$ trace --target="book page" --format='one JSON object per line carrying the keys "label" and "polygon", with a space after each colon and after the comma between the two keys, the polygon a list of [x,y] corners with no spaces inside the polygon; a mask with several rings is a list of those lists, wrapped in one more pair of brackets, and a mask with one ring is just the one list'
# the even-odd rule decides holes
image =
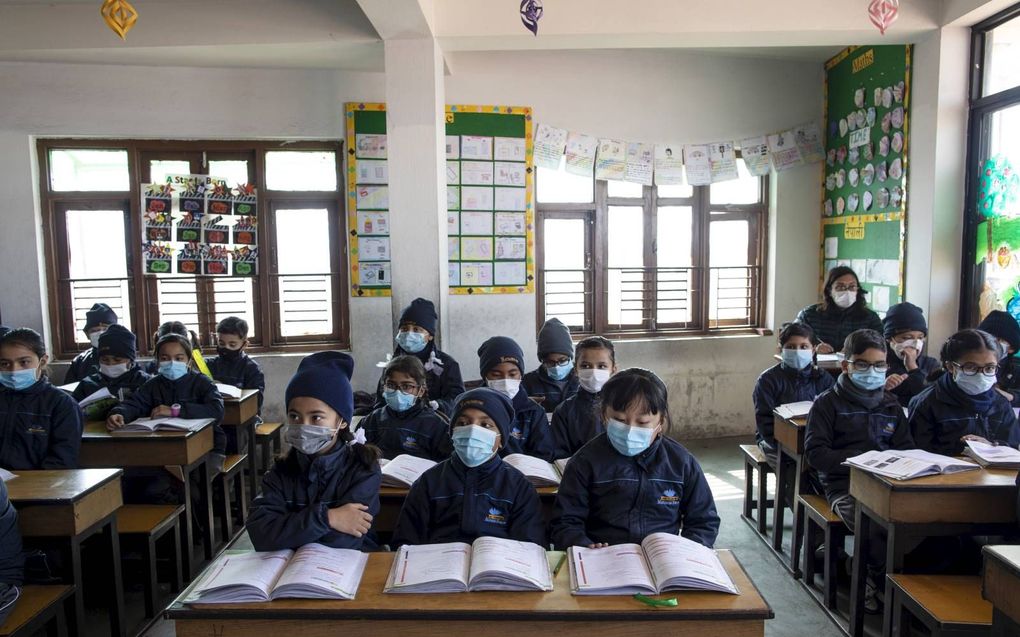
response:
{"label": "book page", "polygon": [[255,587],[268,597],[269,593],[293,554],[289,549],[271,552],[256,552],[237,555],[228,555],[212,566],[200,585],[194,591],[199,595],[217,589],[228,587]]}
{"label": "book page", "polygon": [[391,584],[393,589],[397,589],[446,580],[460,581],[466,588],[469,577],[469,566],[472,549],[467,543],[444,543],[427,545],[405,545],[399,549],[395,558],[393,575]]}
{"label": "book page", "polygon": [[304,591],[310,588],[324,589],[341,597],[353,598],[359,585],[367,555],[357,550],[332,548],[315,543],[304,546],[297,550],[276,584],[275,590],[280,591],[288,585]]}
{"label": "book page", "polygon": [[942,473],[950,473],[963,470],[980,469],[978,465],[915,449],[903,451],[872,451],[847,459],[846,464],[880,475],[895,479],[907,479]]}
{"label": "book page", "polygon": [[401,483],[409,485],[413,484],[424,472],[436,464],[435,462],[425,458],[420,458],[405,454],[401,454],[389,461],[382,469],[382,473],[384,477],[394,478]]}
{"label": "book page", "polygon": [[230,385],[222,383],[214,383],[217,389],[221,395],[233,398],[240,398],[242,394],[242,390],[240,388]]}
{"label": "book page", "polygon": [[0,481],[6,482],[17,477],[17,475],[5,469],[0,468]]}
{"label": "book page", "polygon": [[88,406],[97,402],[110,398],[115,398],[110,392],[107,387],[104,387],[84,398],[79,402],[79,406],[83,409]]}
{"label": "book page", "polygon": [[965,441],[967,447],[966,451],[969,456],[974,457],[987,463],[1000,463],[1015,464],[1020,463],[1020,450],[1015,449],[1006,445],[992,445],[973,440]]}
{"label": "book page", "polygon": [[544,589],[552,590],[552,582],[545,550],[537,544],[486,536],[476,538],[472,546],[472,557],[469,582],[473,581],[480,573],[497,572],[518,579],[533,583]]}
{"label": "book page", "polygon": [[575,546],[570,548],[570,558],[575,570],[578,590],[593,589],[612,589],[637,586],[655,590],[655,585],[641,546],[634,544],[623,544],[604,548],[594,549]]}
{"label": "book page", "polygon": [[775,409],[776,413],[786,419],[791,419],[806,416],[813,405],[813,401],[802,401],[780,405]]}
{"label": "book page", "polygon": [[702,582],[709,585],[704,588],[724,589],[736,592],[733,583],[714,550],[681,536],[664,533],[653,533],[645,538],[642,545],[657,587],[661,592],[670,580],[681,578],[687,580],[685,588],[692,587],[703,588],[696,583]]}
{"label": "book page", "polygon": [[504,461],[517,469],[526,476],[532,477],[533,476],[558,484],[560,480],[560,477],[553,465],[539,458],[522,454],[511,454],[504,457]]}

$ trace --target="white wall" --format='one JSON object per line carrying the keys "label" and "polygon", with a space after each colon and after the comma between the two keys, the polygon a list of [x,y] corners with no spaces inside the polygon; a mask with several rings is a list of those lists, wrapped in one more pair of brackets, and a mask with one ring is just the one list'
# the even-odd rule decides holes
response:
{"label": "white wall", "polygon": [[[5,230],[0,236],[0,298],[6,323],[46,327],[37,243],[41,240],[31,135],[197,138],[336,138],[342,136],[341,102],[351,100],[384,100],[383,75],[319,71],[275,71],[0,64],[0,194],[0,214]],[[821,118],[821,65],[658,50],[453,55],[446,83],[447,102],[526,105],[534,108],[536,119],[587,133],[637,141],[708,142],[761,133]],[[681,438],[753,432],[750,392],[757,374],[769,364],[775,337],[750,337],[632,341],[618,343],[618,359],[622,366],[640,365],[657,371],[668,383]],[[773,210],[769,220],[769,326],[790,320],[801,306],[815,301],[818,277],[819,181],[817,165],[792,170],[772,179]],[[466,379],[478,378],[476,348],[489,335],[502,334],[518,339],[530,360],[535,361],[535,296],[450,296],[444,348],[460,360]],[[374,366],[392,347],[392,318],[388,299],[351,299],[351,321],[357,388],[372,389],[378,373]],[[262,356],[270,387],[267,398],[268,416],[278,418],[282,392],[299,356]],[[223,91],[206,91],[195,101],[173,86],[233,87]]]}

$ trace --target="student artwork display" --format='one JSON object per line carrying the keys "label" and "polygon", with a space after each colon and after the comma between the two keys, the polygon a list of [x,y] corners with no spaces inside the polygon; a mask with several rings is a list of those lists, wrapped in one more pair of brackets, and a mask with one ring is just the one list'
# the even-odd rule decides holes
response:
{"label": "student artwork display", "polygon": [[172,274],[220,276],[253,276],[257,274],[258,250],[257,191],[251,184],[241,184],[231,188],[225,179],[204,175],[169,175],[163,184],[142,184],[142,251],[145,274]]}
{"label": "student artwork display", "polygon": [[975,209],[985,220],[977,226],[975,260],[979,289],[978,304],[981,319],[994,310],[1006,310],[1016,318],[1020,316],[1020,176],[1006,157],[999,155],[983,161],[977,184]]}
{"label": "student artwork display", "polygon": [[[594,168],[597,138],[569,139],[565,130],[541,126],[533,139],[530,107],[449,105],[446,117],[446,184],[449,280],[451,294],[507,293],[533,292],[534,256],[533,164],[540,150],[547,161],[558,164],[564,152],[573,152],[579,170]],[[359,296],[387,296],[390,292],[390,268],[388,182],[385,154],[385,104],[346,104],[348,198],[352,294]],[[627,170],[627,146],[621,150],[620,170]],[[650,146],[646,156],[650,178],[652,155]]]}

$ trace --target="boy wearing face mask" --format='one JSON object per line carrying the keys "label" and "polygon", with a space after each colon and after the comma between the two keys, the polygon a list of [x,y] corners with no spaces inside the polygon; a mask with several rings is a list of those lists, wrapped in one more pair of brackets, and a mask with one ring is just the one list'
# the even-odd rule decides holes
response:
{"label": "boy wearing face mask", "polygon": [[979,330],[963,330],[949,338],[940,351],[943,368],[933,375],[934,384],[911,401],[909,423],[914,441],[919,448],[938,454],[953,456],[962,454],[968,439],[994,444],[1003,444],[1016,448],[1020,442],[1020,426],[1008,401],[994,389],[998,367],[999,346],[993,336]]}
{"label": "boy wearing face mask", "polygon": [[599,548],[620,543],[639,543],[650,534],[658,532],[677,534],[711,548],[717,538],[720,522],[712,494],[700,465],[684,446],[667,436],[671,423],[666,386],[653,372],[632,367],[616,374],[604,385],[602,404],[606,432],[596,437],[573,456],[567,465],[556,497],[550,537],[558,550],[573,546]]}
{"label": "boy wearing face mask", "polygon": [[838,266],[829,271],[823,291],[823,302],[806,307],[799,312],[795,320],[810,326],[819,342],[817,352],[821,354],[830,354],[841,348],[849,334],[862,328],[882,332],[882,322],[877,313],[867,307],[866,290],[861,287],[857,276],[851,268],[844,266]]}
{"label": "boy wearing face mask", "polygon": [[[459,364],[448,354],[439,350],[434,340],[438,318],[434,305],[431,301],[421,298],[416,298],[402,311],[397,334],[395,338],[397,344],[392,356],[411,355],[417,357],[424,367],[427,375],[427,399],[435,410],[447,415],[452,412],[454,401],[465,390]],[[386,378],[380,378],[374,408],[380,408],[386,404],[383,394],[383,385]]]}
{"label": "boy wearing face mask", "polygon": [[937,360],[922,353],[927,333],[927,326],[921,309],[910,303],[904,302],[890,306],[883,320],[883,333],[888,342],[889,348],[887,355],[888,368],[885,389],[895,395],[903,407],[908,406],[912,398],[923,391],[927,385],[927,378],[940,367]]}
{"label": "boy wearing face mask", "polygon": [[465,393],[458,399],[453,416],[453,436],[454,455],[426,471],[412,486],[402,507],[394,533],[394,545],[457,542],[469,543],[481,536],[491,536],[546,545],[540,501],[534,488],[520,471],[505,463],[500,456],[501,448],[515,422],[513,405],[505,395],[488,388],[478,388]]}
{"label": "boy wearing face mask", "polygon": [[403,355],[392,359],[385,368],[383,394],[386,405],[373,411],[359,424],[368,442],[375,445],[381,450],[383,458],[390,460],[402,453],[439,462],[448,458],[452,450],[450,441],[449,422],[440,414],[433,410],[425,399],[426,385],[426,373],[420,361],[415,356]]}
{"label": "boy wearing face mask", "polygon": [[[217,356],[206,362],[213,379],[217,382],[243,389],[258,389],[258,410],[260,414],[264,398],[265,378],[259,364],[249,357],[245,351],[248,344],[249,327],[247,321],[233,315],[220,321],[216,326],[217,348]],[[226,453],[245,453],[248,447],[247,432],[244,427],[228,427],[226,431],[227,436]]]}
{"label": "boy wearing face mask", "polygon": [[529,396],[535,398],[541,397],[541,405],[548,414],[554,412],[557,406],[577,392],[579,385],[577,376],[574,372],[573,346],[569,329],[558,318],[551,318],[545,322],[538,334],[537,343],[540,366],[524,376],[523,385]]}
{"label": "boy wearing face mask", "polygon": [[1020,360],[1015,355],[1020,349],[1020,325],[1012,315],[1007,312],[999,310],[993,310],[979,324],[978,329],[988,333],[995,337],[1001,348],[997,378],[997,387],[1000,391],[1014,407],[1020,407]]}
{"label": "boy wearing face mask", "polygon": [[122,325],[116,324],[110,326],[100,335],[97,350],[99,358],[99,371],[80,381],[71,397],[79,403],[104,387],[112,394],[112,398],[90,404],[84,409],[86,421],[106,420],[111,409],[117,404],[124,401],[151,377],[136,365],[135,360],[137,355],[135,335]]}
{"label": "boy wearing face mask", "polygon": [[354,409],[353,391],[350,382],[355,361],[342,352],[320,352],[304,358],[286,389],[287,423],[283,434],[291,449],[263,478],[261,494],[254,500],[246,528],[256,551],[295,549],[309,543],[319,543],[333,548],[370,549],[375,547],[369,536],[373,518],[378,513],[381,478],[378,449],[357,439],[350,427]]}
{"label": "boy wearing face mask", "polygon": [[0,423],[0,467],[11,470],[70,469],[77,467],[83,426],[80,409],[69,395],[50,384],[46,374],[48,358],[44,342],[39,334],[27,327],[8,330],[0,339],[0,414],[4,415]]}
{"label": "boy wearing face mask", "polygon": [[579,381],[579,391],[559,405],[555,411],[551,423],[555,446],[554,455],[556,459],[569,458],[591,440],[604,432],[601,391],[604,385],[617,370],[614,346],[610,340],[600,336],[584,338],[576,345],[577,374]]}
{"label": "boy wearing face mask", "polygon": [[515,411],[515,417],[502,444],[499,455],[504,456],[515,453],[521,453],[552,462],[554,453],[554,442],[548,419],[543,409],[532,401],[522,386],[524,353],[515,341],[507,337],[497,336],[486,340],[477,351],[480,361],[480,373],[488,387],[506,396],[511,402]]}
{"label": "boy wearing face mask", "polygon": [[86,313],[86,322],[83,330],[90,340],[90,348],[77,355],[72,361],[65,375],[64,384],[77,382],[99,371],[98,338],[110,326],[118,323],[118,318],[116,314],[106,303],[96,303]]}

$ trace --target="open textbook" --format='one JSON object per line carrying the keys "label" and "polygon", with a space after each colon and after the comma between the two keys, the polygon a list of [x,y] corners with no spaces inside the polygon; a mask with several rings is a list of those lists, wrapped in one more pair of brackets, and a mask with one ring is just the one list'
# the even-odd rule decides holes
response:
{"label": "open textbook", "polygon": [[242,393],[241,389],[232,385],[217,382],[215,385],[219,393],[224,397],[228,397],[238,399],[241,397]]}
{"label": "open textbook", "polygon": [[617,595],[643,593],[654,594],[675,590],[695,589],[731,593],[739,593],[714,550],[681,536],[665,533],[654,533],[647,536],[641,544],[623,544],[595,549],[573,546],[567,551],[570,570],[571,592],[575,595]]}
{"label": "open textbook", "polygon": [[294,551],[290,550],[267,552],[226,553],[211,565],[184,601],[191,604],[261,602],[284,598],[313,599],[354,599],[369,555],[356,550],[331,548],[318,544],[308,544]]}
{"label": "open textbook", "polygon": [[406,454],[401,454],[383,464],[380,460],[382,477],[381,485],[389,487],[401,487],[408,488],[426,471],[438,463],[431,460]]}
{"label": "open textbook", "polygon": [[981,466],[994,468],[1013,469],[1020,469],[1020,451],[1007,445],[994,445],[971,440],[967,440],[963,454],[977,461]]}
{"label": "open textbook", "polygon": [[787,420],[806,417],[810,411],[813,405],[813,401],[801,401],[799,402],[789,403],[781,405],[775,408],[775,414]]}
{"label": "open textbook", "polygon": [[503,458],[504,462],[514,467],[526,476],[534,487],[547,487],[559,485],[564,471],[569,458],[556,460],[553,464],[542,459],[523,454],[510,454]]}
{"label": "open textbook", "polygon": [[463,543],[450,543],[402,546],[397,552],[384,589],[385,593],[447,593],[471,591],[548,591],[553,589],[552,578],[545,550],[537,544],[486,536],[477,538],[471,545]]}
{"label": "open textbook", "polygon": [[916,449],[898,451],[870,451],[847,459],[845,464],[868,472],[898,480],[906,480],[931,475],[946,474],[979,469],[979,465],[969,461],[961,460]]}
{"label": "open textbook", "polygon": [[211,418],[199,419],[171,418],[140,418],[126,424],[122,427],[113,431],[112,433],[170,431],[184,432],[197,431],[215,421]]}

